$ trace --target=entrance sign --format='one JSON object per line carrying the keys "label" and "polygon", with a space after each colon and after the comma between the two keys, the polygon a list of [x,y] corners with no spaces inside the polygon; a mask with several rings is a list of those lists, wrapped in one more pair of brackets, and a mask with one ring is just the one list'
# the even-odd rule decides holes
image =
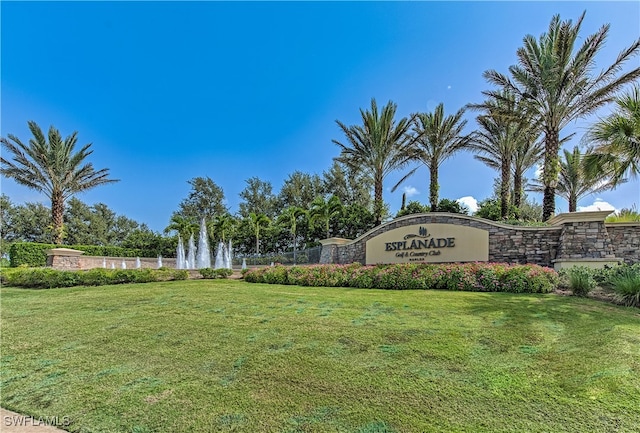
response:
{"label": "entrance sign", "polygon": [[421,263],[462,262],[488,261],[489,253],[489,232],[478,228],[449,224],[419,224],[392,229],[370,239],[366,243],[366,264]]}

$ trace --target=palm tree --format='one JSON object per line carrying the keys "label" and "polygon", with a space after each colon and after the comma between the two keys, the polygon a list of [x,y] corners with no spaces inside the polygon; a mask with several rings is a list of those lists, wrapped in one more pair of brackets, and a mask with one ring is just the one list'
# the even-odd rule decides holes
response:
{"label": "palm tree", "polygon": [[249,220],[254,232],[256,240],[256,254],[259,254],[259,236],[261,227],[267,227],[271,222],[269,218],[264,214],[260,213],[258,214],[251,212],[249,215]]}
{"label": "palm tree", "polygon": [[[610,25],[604,25],[595,33],[585,38],[583,43],[577,48],[577,41],[585,12],[574,25],[571,20],[561,22],[558,14],[553,17],[547,33],[543,33],[537,41],[532,35],[525,36],[522,47],[517,50],[518,64],[509,68],[512,79],[493,70],[485,71],[484,76],[490,82],[513,92],[527,102],[528,116],[532,123],[539,123],[544,133],[545,150],[542,181],[544,186],[543,217],[546,221],[555,212],[555,189],[558,181],[559,167],[560,131],[570,122],[593,113],[602,106],[612,101],[619,88],[640,77],[640,66],[620,74],[623,64],[640,51],[640,38],[619,54],[615,62],[597,74],[591,73],[595,68],[595,57],[605,44]],[[484,94],[499,97],[500,90]]]}
{"label": "palm tree", "polygon": [[537,132],[536,128],[524,119],[521,106],[512,92],[504,91],[499,98],[488,98],[483,104],[468,106],[473,109],[480,109],[484,112],[477,117],[477,123],[481,128],[472,135],[469,149],[478,153],[474,157],[488,166],[500,172],[500,186],[501,218],[506,219],[509,213],[510,199],[512,195],[510,189],[513,175],[513,189],[514,205],[520,207],[522,191],[522,181],[525,171],[536,163],[541,158],[542,150],[540,144],[536,145]]}
{"label": "palm tree", "polygon": [[544,152],[544,143],[539,138],[539,132],[535,127],[527,131],[528,138],[521,141],[519,146],[517,146],[512,165],[513,169],[513,205],[521,211],[523,205],[522,198],[524,190],[524,176],[526,171],[535,166],[542,160]]}
{"label": "palm tree", "polygon": [[228,213],[224,213],[215,217],[213,222],[213,226],[215,233],[217,233],[219,238],[222,242],[226,242],[227,238],[232,238],[236,223],[236,219]]}
{"label": "palm tree", "polygon": [[586,160],[591,169],[601,170],[603,165],[607,165],[614,170],[614,179],[617,183],[627,174],[631,177],[637,177],[640,173],[640,86],[636,85],[630,91],[616,99],[617,110],[612,114],[594,124],[587,133],[586,140],[595,146],[591,149],[592,156]]}
{"label": "palm tree", "polygon": [[[438,204],[439,185],[438,178],[439,166],[458,151],[465,148],[469,145],[471,137],[467,135],[463,135],[462,131],[467,121],[461,120],[466,108],[461,109],[453,115],[444,116],[444,107],[441,102],[432,113],[420,113],[416,116],[413,128],[417,148],[413,150],[412,159],[420,161],[429,169],[430,177],[430,200],[431,212],[436,212]],[[417,168],[415,168],[402,178],[392,189],[393,192],[401,183],[414,174]]]}
{"label": "palm tree", "polygon": [[381,224],[384,206],[383,199],[383,180],[390,173],[406,165],[411,159],[413,144],[415,140],[408,132],[411,126],[411,121],[406,118],[402,118],[396,123],[394,119],[397,105],[389,101],[379,114],[375,99],[371,99],[371,111],[360,109],[363,125],[347,126],[336,119],[336,122],[347,138],[347,144],[332,140],[341,150],[341,154],[335,160],[344,164],[357,172],[364,172],[373,180],[374,188],[374,212],[376,225]]}
{"label": "palm tree", "polygon": [[[575,146],[572,152],[564,148],[563,153],[564,159],[560,159],[560,164],[559,179],[556,188],[556,195],[568,201],[569,205],[569,212],[575,212],[577,209],[577,202],[584,196],[613,188],[615,184],[610,172],[593,172],[585,170],[584,157],[580,152],[579,148]],[[544,185],[538,181],[531,185],[530,190],[540,192],[544,190]]]}
{"label": "palm tree", "polygon": [[195,235],[200,227],[193,218],[183,216],[182,214],[176,213],[175,212],[171,217],[169,225],[164,229],[164,233],[169,233],[172,231],[174,231],[180,236],[184,239],[189,239],[190,235]]}
{"label": "palm tree", "polygon": [[17,137],[9,133],[8,139],[0,138],[1,145],[14,157],[12,162],[0,156],[0,173],[9,178],[13,178],[17,183],[45,194],[51,201],[52,224],[54,231],[54,241],[57,245],[62,243],[64,230],[64,208],[66,200],[77,193],[82,192],[103,184],[117,182],[117,179],[108,179],[109,169],[95,171],[91,163],[85,161],[92,153],[91,144],[86,144],[78,151],[74,153],[77,140],[77,131],[63,139],[57,129],[51,126],[48,132],[48,141],[40,127],[33,121],[29,121],[28,126],[33,136],[26,145]]}
{"label": "palm tree", "polygon": [[300,217],[307,214],[307,211],[299,207],[294,206],[290,206],[281,213],[279,217],[284,225],[289,227],[292,236],[293,250],[294,257],[293,259],[295,265],[296,263],[296,251],[297,229],[297,222]]}
{"label": "palm tree", "polygon": [[330,238],[330,222],[332,218],[341,214],[342,210],[342,205],[339,198],[334,195],[328,201],[322,196],[318,196],[311,204],[311,208],[309,212],[310,213],[311,221],[314,224],[318,222],[323,225],[326,231],[326,238]]}

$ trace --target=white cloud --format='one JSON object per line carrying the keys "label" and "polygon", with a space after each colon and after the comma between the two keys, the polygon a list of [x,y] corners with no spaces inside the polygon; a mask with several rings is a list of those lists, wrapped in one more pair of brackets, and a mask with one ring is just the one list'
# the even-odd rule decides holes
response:
{"label": "white cloud", "polygon": [[407,198],[410,198],[416,195],[419,195],[420,193],[415,187],[411,186],[405,186],[404,188],[403,186],[403,191],[406,195]]}
{"label": "white cloud", "polygon": [[449,90],[453,87],[450,85],[448,85],[447,88]]}
{"label": "white cloud", "polygon": [[609,203],[599,198],[596,198],[593,204],[586,206],[578,206],[577,209],[578,212],[597,211],[602,211],[607,210],[616,211],[615,207]]}
{"label": "white cloud", "polygon": [[466,196],[455,200],[459,203],[464,205],[468,207],[471,213],[475,213],[477,211],[478,207],[478,203],[476,199],[474,197],[470,196]]}

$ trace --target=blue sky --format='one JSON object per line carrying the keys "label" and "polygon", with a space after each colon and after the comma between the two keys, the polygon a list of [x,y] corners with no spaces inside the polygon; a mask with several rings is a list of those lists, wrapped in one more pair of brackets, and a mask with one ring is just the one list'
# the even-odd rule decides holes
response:
{"label": "blue sky", "polygon": [[[541,35],[554,14],[574,20],[586,9],[583,38],[606,23],[612,24],[606,48],[599,57],[599,68],[605,67],[640,34],[640,2],[235,2],[2,2],[1,7],[1,132],[29,140],[27,120],[34,120],[45,129],[54,124],[64,136],[78,130],[80,144],[93,143],[91,160],[96,168],[108,167],[119,182],[78,195],[87,204],[101,203],[160,232],[189,190],[188,179],[207,175],[223,188],[230,211],[236,212],[245,180],[254,176],[272,182],[276,193],[288,175],[296,170],[320,174],[329,168],[339,149],[330,140],[343,138],[335,122],[360,123],[359,111],[375,97],[380,105],[392,100],[397,103],[399,116],[432,109],[441,101],[449,114],[470,102],[482,102],[481,91],[489,88],[481,74],[489,68],[506,73],[525,34]],[[481,200],[491,195],[496,173],[464,153],[446,162],[440,169],[440,196],[453,199],[469,196]],[[600,199],[618,209],[640,204],[640,183],[636,180],[613,191],[587,197],[578,204],[585,207]],[[1,188],[14,202],[41,201],[49,205],[45,197],[3,178]],[[417,201],[428,202],[428,172],[423,167],[404,185]],[[401,204],[402,189],[392,193],[388,190],[404,173],[399,171],[386,180],[384,198],[394,213]],[[575,145],[590,119],[573,124],[567,132],[576,131]],[[567,203],[557,198],[558,211],[567,211]],[[468,133],[475,127],[473,113],[469,113]]]}

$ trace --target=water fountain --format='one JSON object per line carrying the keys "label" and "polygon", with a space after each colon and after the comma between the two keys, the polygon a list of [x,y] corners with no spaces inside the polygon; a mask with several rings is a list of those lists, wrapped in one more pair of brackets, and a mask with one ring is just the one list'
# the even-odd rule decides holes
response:
{"label": "water fountain", "polygon": [[179,269],[186,269],[186,259],[183,241],[182,240],[180,236],[178,236],[177,256],[176,257],[176,268]]}
{"label": "water fountain", "polygon": [[160,255],[158,255],[157,266],[158,269],[162,267],[163,266],[162,261],[162,256]]}
{"label": "water fountain", "polygon": [[188,243],[188,249],[187,258],[186,269],[194,269],[196,261],[195,262],[196,250],[195,243],[193,234],[191,234]]}
{"label": "water fountain", "polygon": [[[202,218],[201,223],[197,249],[196,247],[193,234],[189,237],[187,254],[185,254],[185,250],[182,238],[178,234],[178,242],[176,264],[176,269],[195,269],[210,268],[212,264],[211,250],[209,246],[207,229],[205,220]],[[218,246],[215,258],[214,269],[225,268],[232,269],[232,244],[230,240],[227,247],[224,242],[220,242]],[[158,267],[162,266],[161,256],[158,257]]]}
{"label": "water fountain", "polygon": [[126,269],[127,268],[125,260],[123,259],[121,264],[121,268],[124,269]]}
{"label": "water fountain", "polygon": [[243,258],[242,261],[242,268],[240,269],[244,270],[247,269],[246,258]]}
{"label": "water fountain", "polygon": [[198,243],[198,247],[196,257],[196,268],[200,269],[205,268],[211,268],[211,257],[209,247],[207,230],[204,218],[201,221],[200,231]]}
{"label": "water fountain", "polygon": [[106,262],[106,258],[103,258],[103,263],[102,267],[105,268],[107,268]]}
{"label": "water fountain", "polygon": [[135,265],[136,269],[140,269],[141,267],[141,262],[139,257],[136,257],[136,260]]}
{"label": "water fountain", "polygon": [[225,266],[225,261],[226,254],[225,250],[226,248],[223,242],[219,242],[218,246],[215,260],[214,269],[218,269],[226,267]]}

